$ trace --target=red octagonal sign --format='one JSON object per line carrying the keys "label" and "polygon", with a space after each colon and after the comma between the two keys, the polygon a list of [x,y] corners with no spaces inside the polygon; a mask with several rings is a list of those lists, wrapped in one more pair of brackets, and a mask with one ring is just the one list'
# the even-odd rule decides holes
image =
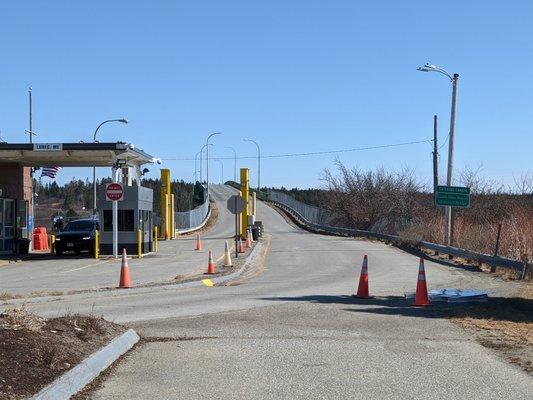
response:
{"label": "red octagonal sign", "polygon": [[122,201],[124,192],[123,193],[123,188],[122,184],[118,183],[110,183],[106,184],[106,199],[109,201]]}

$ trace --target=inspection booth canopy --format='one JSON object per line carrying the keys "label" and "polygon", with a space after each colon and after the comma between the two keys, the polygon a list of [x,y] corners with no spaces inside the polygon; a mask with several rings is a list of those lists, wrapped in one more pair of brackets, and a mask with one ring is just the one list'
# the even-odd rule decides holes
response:
{"label": "inspection booth canopy", "polygon": [[23,239],[32,239],[33,225],[33,200],[32,172],[38,167],[109,167],[115,170],[130,169],[135,172],[137,185],[142,177],[140,169],[142,165],[157,161],[153,157],[131,144],[120,142],[110,143],[0,143],[0,254],[10,254],[16,251],[16,243]]}

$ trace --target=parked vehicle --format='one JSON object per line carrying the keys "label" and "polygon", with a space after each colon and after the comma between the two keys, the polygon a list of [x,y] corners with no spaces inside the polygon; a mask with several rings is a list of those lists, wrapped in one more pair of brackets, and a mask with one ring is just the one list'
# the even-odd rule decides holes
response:
{"label": "parked vehicle", "polygon": [[68,222],[63,231],[56,236],[55,243],[55,251],[57,256],[61,256],[64,251],[73,251],[77,254],[79,254],[83,251],[87,251],[90,253],[94,252],[95,236],[95,231],[99,228],[98,219],[79,219]]}

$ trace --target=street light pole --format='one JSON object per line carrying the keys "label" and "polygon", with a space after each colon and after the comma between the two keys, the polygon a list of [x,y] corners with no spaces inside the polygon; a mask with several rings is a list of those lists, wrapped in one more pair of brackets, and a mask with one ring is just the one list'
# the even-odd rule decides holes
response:
{"label": "street light pole", "polygon": [[198,173],[197,163],[198,157],[201,153],[201,151],[200,151],[195,154],[194,174],[194,183],[196,183],[197,179],[197,171]]}
{"label": "street light pole", "polygon": [[206,141],[205,148],[206,146],[206,178],[207,194],[209,200],[209,141],[211,137],[217,135],[221,134],[220,132],[216,132],[209,135]]}
{"label": "street light pole", "polygon": [[[203,150],[206,148],[207,144],[206,144],[204,145],[203,145],[200,151],[200,182],[204,181],[203,180],[203,175],[202,171],[203,165],[203,157],[202,159],[203,154]],[[212,144],[208,144],[211,146],[212,146]]]}
{"label": "street light pole", "polygon": [[258,143],[254,140],[245,138],[244,141],[248,141],[253,143],[256,145],[258,153],[258,185],[257,190],[260,191],[260,184],[261,166],[261,156],[260,147]]}
{"label": "street light pole", "polygon": [[[447,176],[446,185],[452,186],[453,172],[454,145],[455,135],[456,111],[457,93],[459,74],[454,73],[453,76],[443,69],[431,64],[427,63],[423,66],[418,68],[419,71],[426,72],[438,72],[448,77],[452,84],[452,95],[451,106],[450,125],[449,138],[448,155]],[[452,210],[451,206],[446,206],[445,210],[446,214],[445,217],[447,223],[446,234],[446,245],[451,247],[452,241]]]}
{"label": "street light pole", "polygon": [[[96,167],[93,167],[93,216],[97,215],[96,214],[97,208],[96,187]],[[97,143],[96,137],[99,130],[104,124],[112,122],[120,122],[126,124],[128,123],[128,120],[124,118],[120,119],[112,119],[104,121],[103,122],[99,124],[94,133],[93,138],[93,143]]]}
{"label": "street light pole", "polygon": [[225,148],[231,149],[233,151],[234,155],[234,181],[237,182],[237,159],[236,150],[232,147],[226,146]]}

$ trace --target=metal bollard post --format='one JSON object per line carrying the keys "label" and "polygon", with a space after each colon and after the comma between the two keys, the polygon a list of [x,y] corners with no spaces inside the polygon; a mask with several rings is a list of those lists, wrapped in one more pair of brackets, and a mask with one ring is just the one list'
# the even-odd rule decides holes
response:
{"label": "metal bollard post", "polygon": [[157,252],[158,250],[158,227],[156,226],[154,226],[153,240],[154,246],[154,252]]}
{"label": "metal bollard post", "polygon": [[51,234],[53,235],[50,235],[50,253],[53,254],[55,253],[55,235]]}
{"label": "metal bollard post", "polygon": [[99,235],[99,230],[95,230],[94,245],[94,258],[97,259],[99,258],[99,243],[100,237],[99,239],[100,233]]}
{"label": "metal bollard post", "polygon": [[142,258],[142,230],[140,229],[138,229],[137,234],[137,244],[138,258]]}

